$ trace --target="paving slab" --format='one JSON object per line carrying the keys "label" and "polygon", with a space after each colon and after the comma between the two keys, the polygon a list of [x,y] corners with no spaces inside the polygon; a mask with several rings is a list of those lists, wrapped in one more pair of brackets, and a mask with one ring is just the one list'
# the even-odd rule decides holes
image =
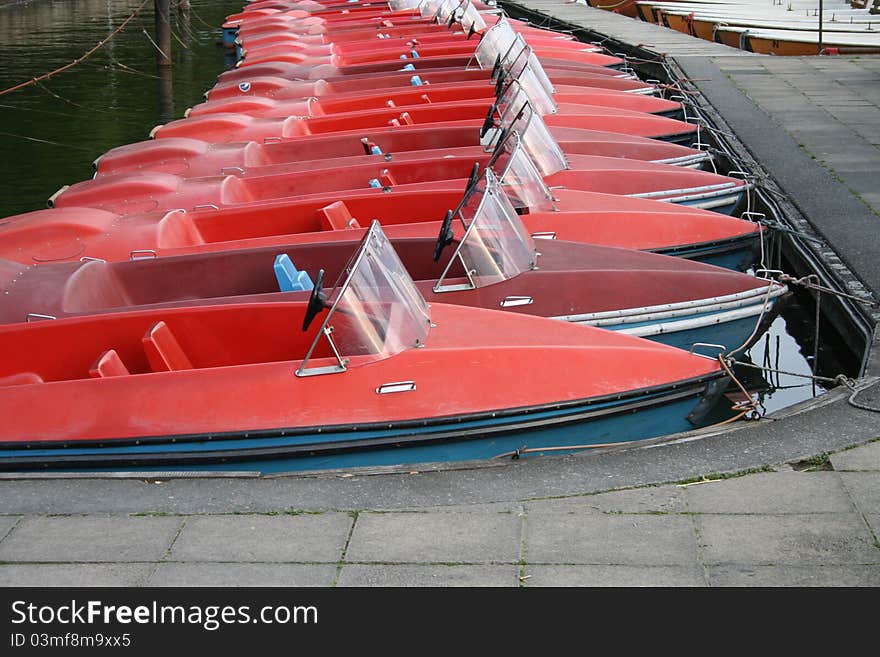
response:
{"label": "paving slab", "polygon": [[337,568],[335,564],[308,564],[226,563],[163,563],[158,566],[146,582],[146,586],[179,587],[328,587],[333,585]]}
{"label": "paving slab", "polygon": [[10,530],[23,518],[20,516],[0,516],[0,543],[10,532]]}
{"label": "paving slab", "polygon": [[152,564],[81,564],[10,564],[0,565],[0,587],[35,587],[39,588],[58,587],[129,587],[142,586],[154,567]]}
{"label": "paving slab", "polygon": [[188,517],[171,551],[169,561],[223,562],[337,562],[341,557],[353,519],[346,513],[321,513],[313,514],[268,516],[264,515],[225,515]]}
{"label": "paving slab", "polygon": [[524,582],[527,587],[702,587],[706,586],[702,567],[697,566],[640,566],[618,565],[569,565],[565,566],[547,565],[526,565],[526,578]]}
{"label": "paving slab", "polygon": [[880,587],[880,565],[854,565],[832,566],[826,565],[804,566],[791,565],[779,566],[754,566],[735,564],[737,565],[712,566],[708,567],[708,578],[711,586],[716,587]]}
{"label": "paving slab", "polygon": [[673,485],[664,485],[621,490],[580,496],[539,500],[530,500],[523,503],[526,511],[575,512],[580,513],[592,511],[598,513],[677,513],[685,510],[684,492],[680,487]]}
{"label": "paving slab", "polygon": [[453,513],[365,513],[359,514],[346,554],[346,562],[447,563],[486,563],[499,562],[516,563],[520,558],[522,518],[510,513],[487,514]]}
{"label": "paving slab", "polygon": [[512,587],[519,586],[519,565],[379,565],[347,564],[342,567],[337,583],[337,587],[371,587],[375,586],[398,587]]}
{"label": "paving slab", "polygon": [[858,510],[863,513],[880,513],[880,472],[842,472],[840,476],[845,486],[849,492]]}
{"label": "paving slab", "polygon": [[525,559],[527,563],[546,564],[691,565],[697,564],[697,546],[693,523],[690,517],[674,515],[606,514],[562,514],[544,512],[529,514],[527,518]]}
{"label": "paving slab", "polygon": [[685,487],[688,511],[698,513],[751,514],[851,513],[857,511],[837,472],[791,472],[758,473],[747,476],[709,482]]}
{"label": "paving slab", "polygon": [[880,441],[876,441],[866,445],[832,454],[830,457],[830,462],[836,471],[880,471]]}
{"label": "paving slab", "polygon": [[697,524],[700,536],[702,558],[707,565],[736,564],[761,565],[838,565],[871,564],[880,562],[880,551],[874,544],[873,539],[859,514],[822,514],[818,515],[767,515],[755,516],[733,515],[697,515]]}
{"label": "paving slab", "polygon": [[86,516],[53,517],[37,516],[24,518],[0,545],[0,562],[133,562],[156,561],[164,557],[180,527],[181,519],[176,517]]}
{"label": "paving slab", "polygon": [[865,514],[865,517],[874,535],[876,544],[880,547],[880,514]]}

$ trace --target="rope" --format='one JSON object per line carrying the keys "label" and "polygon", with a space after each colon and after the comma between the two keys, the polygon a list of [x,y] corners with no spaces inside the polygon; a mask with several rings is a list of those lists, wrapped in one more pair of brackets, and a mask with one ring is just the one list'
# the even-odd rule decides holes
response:
{"label": "rope", "polygon": [[214,30],[217,26],[213,24],[207,22],[199,16],[199,15],[193,8],[192,4],[190,4],[189,9],[186,10],[187,12],[192,14],[198,20],[206,26]]}
{"label": "rope", "polygon": [[[89,107],[63,97],[50,89],[40,82],[36,82],[36,86],[44,91],[54,98],[60,101],[81,109],[96,113],[111,114],[118,120],[121,118],[122,113],[118,111],[114,111],[104,110],[99,108]],[[132,125],[138,124],[139,126],[143,121],[128,121],[126,122]]]}
{"label": "rope", "polygon": [[71,149],[89,152],[93,152],[93,149],[65,144],[53,141],[42,139],[11,133],[0,131],[0,135],[41,143],[69,148]]}
{"label": "rope", "polygon": [[773,286],[768,284],[766,293],[765,293],[761,311],[756,319],[755,326],[746,340],[738,347],[730,352],[729,352],[728,356],[732,356],[745,349],[748,344],[756,337],[758,331],[761,326],[769,305],[770,296],[773,291]]}
{"label": "rope", "polygon": [[80,57],[68,64],[59,68],[8,88],[4,90],[0,90],[0,97],[12,92],[29,86],[66,70],[78,64],[87,58],[103,46],[124,29],[127,24],[140,12],[149,0],[143,0],[140,6],[130,15],[112,32],[95,46]]}
{"label": "rope", "polygon": [[727,424],[747,415],[748,414],[750,419],[760,419],[763,413],[757,409],[764,407],[756,400],[755,400],[734,374],[728,363],[728,360],[734,361],[722,353],[718,355],[718,360],[728,376],[736,385],[744,396],[745,399],[732,405],[732,410],[739,411],[738,415],[718,423],[720,425]]}
{"label": "rope", "polygon": [[[186,49],[191,50],[191,48],[183,41],[180,38],[176,33],[174,29],[174,25],[168,20],[159,12],[157,14],[162,21],[164,23],[168,26],[169,32],[178,42],[180,45]],[[141,24],[143,27],[143,23],[141,20]]]}
{"label": "rope", "polygon": [[799,279],[787,274],[780,274],[778,278],[780,282],[790,283],[794,285],[799,285],[806,288],[850,299],[867,305],[874,306],[879,304],[875,301],[865,299],[830,288],[812,281],[817,281],[819,277],[815,274],[810,274]]}
{"label": "rope", "polygon": [[151,37],[145,28],[142,28],[142,32],[163,58],[168,59],[169,57],[161,49],[155,42]]}
{"label": "rope", "polygon": [[856,395],[862,390],[858,389],[853,389],[852,394],[848,398],[848,403],[852,406],[859,409],[868,411],[873,412],[880,412],[880,408],[875,407],[871,406],[855,401]]}
{"label": "rope", "polygon": [[832,377],[825,377],[813,374],[807,374],[789,371],[776,368],[769,368],[747,362],[734,360],[733,362],[738,366],[750,368],[772,373],[808,379],[835,385],[844,385],[852,389],[855,385],[852,379],[842,374]]}
{"label": "rope", "polygon": [[115,70],[121,72],[137,75],[153,79],[160,79],[160,76],[155,75],[136,70],[117,61],[117,62],[110,64],[86,64],[91,66],[97,70]]}

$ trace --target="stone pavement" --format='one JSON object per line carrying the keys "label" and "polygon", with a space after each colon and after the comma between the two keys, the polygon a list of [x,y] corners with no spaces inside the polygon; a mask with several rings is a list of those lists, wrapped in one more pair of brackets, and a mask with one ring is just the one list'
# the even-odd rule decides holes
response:
{"label": "stone pavement", "polygon": [[528,586],[880,586],[880,440],[807,463],[779,466],[737,476],[630,488],[583,495],[493,503],[409,508],[331,508],[305,511],[281,507],[261,513],[210,513],[170,514],[166,512],[0,515],[0,586],[486,586],[505,587]]}

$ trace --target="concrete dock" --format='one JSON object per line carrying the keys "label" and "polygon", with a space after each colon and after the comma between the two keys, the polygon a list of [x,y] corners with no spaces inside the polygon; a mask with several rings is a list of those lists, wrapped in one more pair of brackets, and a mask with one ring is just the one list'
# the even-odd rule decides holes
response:
{"label": "concrete dock", "polygon": [[[855,391],[844,386],[761,420],[701,431],[665,441],[566,456],[437,467],[260,477],[245,472],[223,476],[159,475],[87,477],[0,476],[0,585],[48,586],[257,585],[306,586],[879,586],[880,580],[880,366],[876,343]],[[516,0],[536,24],[552,19],[584,31],[578,35],[648,59],[662,55],[699,90],[704,110],[732,133],[796,220],[821,241],[812,245],[849,294],[871,302],[880,289],[880,57],[775,58],[737,51],[614,14],[556,0]]]}

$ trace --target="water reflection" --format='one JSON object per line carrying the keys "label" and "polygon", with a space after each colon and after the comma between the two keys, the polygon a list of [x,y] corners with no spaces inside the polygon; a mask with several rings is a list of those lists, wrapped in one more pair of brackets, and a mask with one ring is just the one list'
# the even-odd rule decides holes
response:
{"label": "water reflection", "polygon": [[[185,12],[172,11],[172,47],[174,64],[169,76],[161,76],[156,65],[156,50],[145,34],[153,38],[154,18],[152,2],[118,35],[88,59],[69,70],[33,86],[0,97],[0,168],[0,217],[43,208],[47,198],[61,186],[91,178],[91,161],[113,147],[146,139],[153,126],[181,117],[187,108],[199,102],[225,65],[219,27],[226,16],[241,9],[246,0],[190,0],[190,8]],[[143,0],[35,0],[20,4],[0,6],[0,34],[6,47],[0,62],[0,90],[73,62],[115,29]]]}

